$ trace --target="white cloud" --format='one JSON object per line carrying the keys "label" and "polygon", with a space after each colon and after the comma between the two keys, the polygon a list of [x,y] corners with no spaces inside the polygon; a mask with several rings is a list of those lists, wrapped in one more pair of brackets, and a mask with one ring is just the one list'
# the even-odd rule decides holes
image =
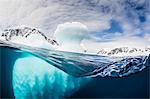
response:
{"label": "white cloud", "polygon": [[149,41],[149,45],[150,43],[150,33],[147,33],[144,35],[144,39]]}
{"label": "white cloud", "polygon": [[117,0],[108,0],[110,1],[102,0],[68,0],[51,0],[47,1],[43,0],[0,0],[0,27],[3,28],[10,27],[16,25],[26,25],[44,29],[42,30],[48,33],[54,32],[58,24],[61,24],[65,22],[80,22],[84,24],[88,27],[90,31],[94,31],[107,29],[110,27],[109,22],[112,18],[116,18],[116,16],[123,17],[126,11],[124,9],[124,5],[125,5],[124,1],[121,2]]}
{"label": "white cloud", "polygon": [[[89,32],[97,32],[111,28],[110,27],[110,20],[115,20],[120,23],[122,28],[123,28],[123,32],[121,36],[117,37],[125,36],[129,37],[133,37],[138,34],[145,33],[149,34],[149,23],[150,17],[149,19],[150,13],[149,5],[149,0],[0,0],[0,30],[2,30],[8,27],[12,27],[20,25],[24,25],[28,26],[35,27],[42,30],[46,35],[51,36],[52,36],[58,25],[67,22],[79,22],[86,25],[89,30]],[[145,15],[146,19],[146,23],[140,23],[139,18],[140,15]],[[143,7],[143,9],[137,10],[135,9],[139,7]],[[104,37],[100,35],[100,36],[96,37],[99,38]],[[145,39],[149,39],[147,38],[142,38]],[[105,36],[109,36],[109,33],[108,35]],[[113,35],[112,38],[114,38]]]}

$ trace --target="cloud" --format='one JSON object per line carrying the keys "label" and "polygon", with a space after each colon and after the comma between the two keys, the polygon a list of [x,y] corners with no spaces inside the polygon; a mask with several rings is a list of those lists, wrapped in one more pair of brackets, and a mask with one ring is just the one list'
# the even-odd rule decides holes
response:
{"label": "cloud", "polygon": [[144,1],[142,0],[143,2],[139,2],[139,1],[132,2],[129,0],[119,1],[121,0],[108,0],[110,1],[102,0],[74,0],[46,0],[29,0],[31,1],[25,0],[0,0],[0,23],[1,21],[0,27],[3,28],[12,26],[17,25],[28,25],[33,27],[42,28],[44,32],[45,31],[49,33],[54,32],[58,24],[61,24],[65,22],[80,22],[84,24],[88,27],[90,31],[94,31],[108,29],[110,26],[110,20],[113,19],[119,20],[119,18],[126,19],[128,11],[129,12],[130,11],[132,17],[133,17],[137,18],[138,16],[136,10],[135,12],[132,6],[130,6],[132,3],[135,4],[135,8],[138,5],[142,5]]}
{"label": "cloud", "polygon": [[[105,41],[105,39],[112,40],[116,37],[116,32],[112,33],[104,32],[103,31],[111,28],[111,21],[113,20],[117,21],[122,29],[122,32],[117,32],[117,33],[122,35],[117,37],[126,36],[131,37],[135,37],[138,35],[142,37],[141,35],[149,34],[150,33],[149,29],[150,17],[150,1],[148,0],[0,0],[0,30],[2,30],[9,27],[12,27],[20,25],[24,25],[38,28],[48,36],[52,36],[56,29],[59,24],[62,24],[66,22],[79,22],[87,26],[87,27],[91,33],[92,37],[96,31],[96,34],[97,32],[96,39],[101,39]],[[148,38],[145,38],[143,35],[143,40]],[[141,22],[141,17],[143,18],[142,20]],[[95,39],[95,38],[89,38],[91,39]]]}
{"label": "cloud", "polygon": [[[112,16],[107,16],[106,14],[104,19],[104,14],[100,13],[98,7],[93,7],[95,6],[90,5],[89,1],[85,1],[75,0],[77,1],[71,0],[70,1],[64,0],[52,0],[48,1],[42,0],[29,0],[31,1],[25,0],[0,0],[0,26],[2,29],[8,27],[19,25],[25,25],[34,27],[38,28],[42,28],[47,34],[52,34],[55,30],[58,24],[61,24],[67,22],[80,22],[87,25],[90,30],[93,31],[97,29],[102,29],[105,27],[106,29],[109,24],[109,23],[107,20]],[[102,19],[104,20],[99,20]]]}
{"label": "cloud", "polygon": [[144,39],[148,41],[149,41],[149,45],[150,43],[150,34],[148,33],[147,33],[144,35]]}

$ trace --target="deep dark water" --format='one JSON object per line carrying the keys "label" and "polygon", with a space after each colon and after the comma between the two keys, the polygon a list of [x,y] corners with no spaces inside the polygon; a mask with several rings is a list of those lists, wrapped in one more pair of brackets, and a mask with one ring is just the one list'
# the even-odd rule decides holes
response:
{"label": "deep dark water", "polygon": [[142,71],[138,73],[130,75],[131,76],[120,78],[107,77],[101,78],[93,78],[92,81],[87,84],[78,90],[79,91],[75,93],[70,97],[73,98],[87,98],[85,97],[92,98],[125,98],[149,98],[150,88],[149,83],[150,85],[149,76],[150,72],[150,68],[147,68]]}
{"label": "deep dark water", "polygon": [[[149,84],[150,84],[149,80],[150,68],[148,67],[140,72],[130,75],[126,77],[118,78],[109,77],[99,78],[101,77],[92,78],[88,83],[83,86],[79,88],[79,90],[74,93],[70,96],[65,97],[68,98],[149,98]],[[1,48],[0,47],[1,59],[1,81],[0,85],[1,89],[1,98],[14,98],[13,88],[12,83],[12,71],[14,64],[14,63],[17,58],[24,57],[23,53],[21,52],[16,52],[16,51],[6,47],[4,48],[5,47]],[[39,97],[41,98],[40,95]]]}
{"label": "deep dark water", "polygon": [[1,80],[1,86],[0,84],[1,90],[1,98],[14,98],[13,88],[12,83],[12,72],[14,63],[17,58],[21,57],[21,53],[16,53],[15,50],[13,50],[9,48],[5,47],[5,48],[0,47],[0,51],[1,55],[0,60],[1,58],[1,63],[0,67],[2,68],[0,68],[1,72],[1,78],[0,82]]}

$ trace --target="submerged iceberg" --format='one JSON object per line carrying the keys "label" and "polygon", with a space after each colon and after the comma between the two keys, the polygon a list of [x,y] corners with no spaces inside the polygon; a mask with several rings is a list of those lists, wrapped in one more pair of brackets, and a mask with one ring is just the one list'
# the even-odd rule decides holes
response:
{"label": "submerged iceberg", "polygon": [[71,76],[57,68],[48,63],[41,59],[31,55],[27,55],[29,56],[22,58],[18,58],[20,59],[16,60],[13,71],[13,87],[15,96],[17,99],[24,98],[35,98],[35,99],[40,97],[43,98],[50,98],[52,99],[61,98],[65,96],[66,97],[70,95],[75,91],[84,83],[89,79],[87,79],[75,78]]}

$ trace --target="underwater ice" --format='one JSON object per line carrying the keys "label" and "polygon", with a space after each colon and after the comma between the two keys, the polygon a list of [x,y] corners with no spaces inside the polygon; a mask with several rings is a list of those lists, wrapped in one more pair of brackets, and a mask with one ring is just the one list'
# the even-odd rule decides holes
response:
{"label": "underwater ice", "polygon": [[68,96],[79,88],[82,84],[86,82],[85,79],[81,78],[75,78],[71,76],[64,72],[41,59],[33,56],[28,56],[26,57],[17,59],[15,63],[13,73],[13,85],[15,97],[18,99],[23,98],[33,98],[35,99],[40,97],[45,98],[49,98],[53,99],[60,98],[64,96]]}

